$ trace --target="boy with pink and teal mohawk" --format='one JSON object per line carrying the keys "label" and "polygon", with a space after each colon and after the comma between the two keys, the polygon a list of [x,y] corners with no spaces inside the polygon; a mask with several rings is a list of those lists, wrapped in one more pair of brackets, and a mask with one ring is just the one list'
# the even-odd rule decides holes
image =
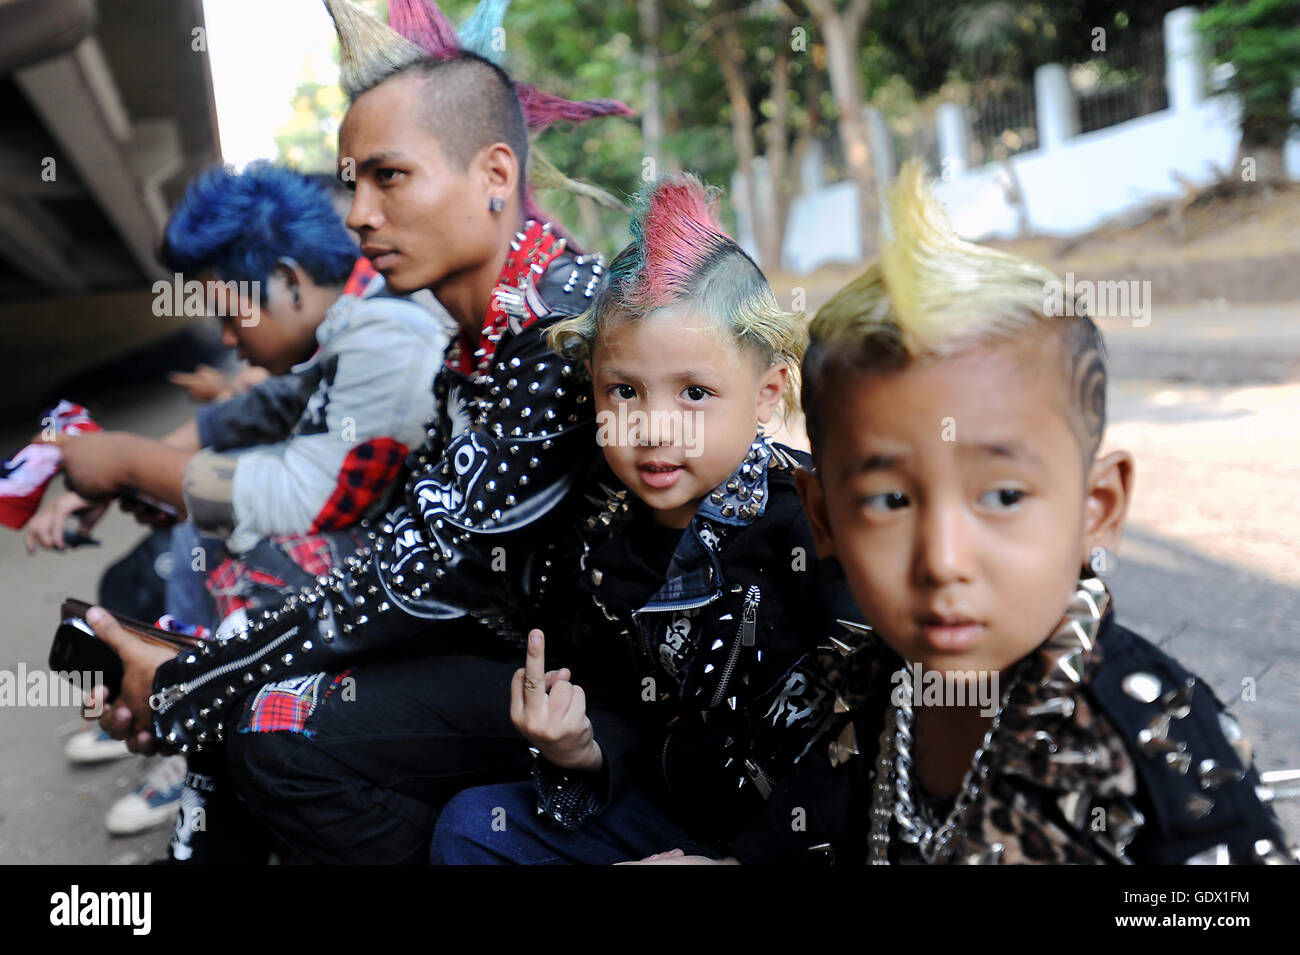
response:
{"label": "boy with pink and teal mohawk", "polygon": [[888,192],[889,228],[878,260],[830,299],[811,324],[801,395],[817,471],[799,473],[800,490],[821,557],[835,559],[873,630],[825,670],[851,718],[829,749],[811,753],[765,802],[763,819],[732,840],[730,857],[746,863],[986,865],[1062,864],[1283,864],[1294,855],[1268,803],[1278,794],[1254,768],[1250,744],[1211,687],[1170,656],[1121,624],[1104,578],[1120,541],[1133,484],[1134,460],[1126,451],[1104,447],[1107,369],[1101,333],[1085,313],[1052,308],[1053,273],[1030,261],[958,238],[918,165],[910,164]]}
{"label": "boy with pink and teal mohawk", "polygon": [[[792,407],[806,334],[805,317],[782,310],[758,267],[721,228],[713,206],[714,196],[691,175],[658,179],[638,200],[631,225],[633,240],[611,263],[608,282],[585,313],[556,325],[550,337],[558,352],[585,363],[597,412],[598,440],[613,476],[586,523],[580,552],[555,565],[556,578],[578,571],[576,583],[530,634],[524,667],[514,674],[511,719],[537,753],[533,783],[469,789],[445,807],[433,843],[434,862],[623,862],[670,848],[717,856],[732,837],[759,815],[770,792],[835,726],[835,696],[812,664],[819,648],[844,633],[836,618],[855,620],[856,611],[841,578],[815,562],[811,532],[799,504],[794,475],[809,459],[764,435],[781,406]],[[504,831],[493,823],[498,806],[507,812]]]}

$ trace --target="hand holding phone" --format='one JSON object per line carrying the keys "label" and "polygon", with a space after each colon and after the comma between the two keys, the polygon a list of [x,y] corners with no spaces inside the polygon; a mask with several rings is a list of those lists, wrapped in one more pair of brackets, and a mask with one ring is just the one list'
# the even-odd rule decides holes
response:
{"label": "hand holding phone", "polygon": [[88,707],[102,709],[98,724],[114,738],[125,739],[132,752],[153,752],[152,715],[148,701],[157,667],[181,652],[195,647],[200,641],[195,637],[166,631],[70,598],[63,606],[61,620],[50,655],[51,668],[57,671],[102,673],[104,683],[88,694]]}

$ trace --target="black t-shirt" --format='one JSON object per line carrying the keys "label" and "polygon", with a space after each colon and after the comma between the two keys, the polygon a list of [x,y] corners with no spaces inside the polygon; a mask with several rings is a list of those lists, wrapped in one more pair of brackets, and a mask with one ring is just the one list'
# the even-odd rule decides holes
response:
{"label": "black t-shirt", "polygon": [[630,542],[633,555],[641,560],[648,569],[660,582],[664,580],[673,554],[685,531],[681,529],[664,526],[655,521],[649,508],[637,512],[630,528]]}
{"label": "black t-shirt", "polygon": [[610,542],[610,560],[603,562],[607,575],[611,573],[617,576],[617,581],[610,580],[601,587],[608,592],[615,591],[628,605],[643,606],[663,586],[673,554],[685,530],[666,527],[654,521],[650,507],[636,507],[630,521]]}

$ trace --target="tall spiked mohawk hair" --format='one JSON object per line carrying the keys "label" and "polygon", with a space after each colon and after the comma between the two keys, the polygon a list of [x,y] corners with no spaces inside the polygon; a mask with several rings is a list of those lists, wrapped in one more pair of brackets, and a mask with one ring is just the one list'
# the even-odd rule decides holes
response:
{"label": "tall spiked mohawk hair", "polygon": [[392,74],[420,60],[426,55],[421,48],[349,0],[323,0],[327,9],[334,21],[340,48],[340,84],[349,99],[354,99]]}
{"label": "tall spiked mohawk hair", "polygon": [[803,366],[803,404],[815,456],[823,439],[824,406],[841,395],[844,383],[870,371],[899,369],[916,360],[949,357],[981,344],[1022,338],[1038,327],[1056,327],[1064,335],[1065,368],[1074,405],[1073,426],[1088,457],[1095,453],[1104,430],[1106,375],[1104,343],[1093,320],[1076,309],[1065,316],[1053,313],[1048,291],[1059,282],[1053,272],[1027,259],[958,238],[918,162],[910,161],[887,192],[888,225],[879,259],[826,302],[811,324],[811,341]]}
{"label": "tall spiked mohawk hair", "polygon": [[[340,45],[340,82],[349,98],[354,98],[395,72],[423,58],[447,59],[468,51],[500,65],[502,48],[496,41],[510,0],[481,0],[459,31],[433,0],[390,0],[388,26],[349,0],[323,0],[337,27]],[[633,111],[623,102],[611,99],[573,101],[542,91],[528,83],[515,83],[528,128],[535,134],[556,121],[580,122],[602,116],[633,116]]]}
{"label": "tall spiked mohawk hair", "polygon": [[[496,43],[510,0],[481,0],[458,32],[434,0],[390,0],[389,13],[391,27],[402,36],[418,45],[430,56],[443,59],[462,51],[472,52],[501,65],[502,44]],[[626,104],[614,99],[597,99],[573,101],[545,92],[530,84],[517,82],[517,91],[529,129],[536,133],[556,121],[582,122],[592,118],[615,115],[631,116],[633,112]]]}
{"label": "tall spiked mohawk hair", "polygon": [[[340,83],[350,100],[355,98],[393,74],[426,59],[448,60],[468,51],[500,66],[502,45],[497,41],[510,0],[481,0],[459,31],[433,0],[390,0],[388,26],[349,0],[323,0],[336,25],[340,48]],[[579,123],[597,117],[635,115],[625,103],[611,99],[573,101],[545,92],[532,85],[515,81],[514,86],[529,134],[536,135],[558,120]],[[560,189],[587,197],[605,207],[626,212],[626,207],[603,189],[570,179],[534,149],[531,180],[540,187]],[[548,222],[549,218],[536,204],[531,187],[524,188],[524,216],[529,219]]]}
{"label": "tall spiked mohawk hair", "polygon": [[670,306],[685,306],[708,316],[743,346],[750,348],[768,365],[785,364],[791,373],[786,407],[794,407],[799,365],[807,338],[805,316],[783,311],[761,270],[723,228],[717,217],[717,189],[707,189],[694,175],[661,176],[637,197],[630,226],[632,240],[610,264],[608,280],[585,313],[555,325],[551,333],[551,345],[563,354],[581,359],[589,356],[602,329],[612,320],[639,320],[655,310]]}

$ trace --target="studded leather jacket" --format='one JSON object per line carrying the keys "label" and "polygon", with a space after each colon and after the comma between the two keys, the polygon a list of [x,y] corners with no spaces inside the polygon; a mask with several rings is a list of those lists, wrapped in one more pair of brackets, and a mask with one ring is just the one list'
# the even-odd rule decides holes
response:
{"label": "studded leather jacket", "polygon": [[794,484],[794,471],[810,463],[808,457],[760,437],[728,480],[707,496],[676,544],[666,571],[652,572],[635,548],[636,516],[646,506],[619,486],[605,486],[585,524],[576,590],[585,600],[577,621],[556,629],[576,635],[569,654],[548,644],[549,666],[568,666],[587,691],[588,714],[605,762],[600,774],[562,773],[539,758],[535,772],[541,810],[563,826],[573,828],[633,785],[649,788],[678,822],[706,841],[720,841],[760,813],[764,799],[826,731],[835,697],[814,662],[819,650],[844,631],[835,618],[856,619],[857,610],[843,580],[820,574],[813,542]]}
{"label": "studded leather jacket", "polygon": [[[1277,818],[1260,799],[1260,782],[1240,728],[1208,686],[1153,645],[1117,623],[1108,608],[1091,647],[1051,641],[1018,663],[998,734],[993,739],[988,780],[959,825],[951,853],[938,861],[950,864],[1084,864],[1285,863],[1291,861]],[[890,708],[891,676],[902,662],[872,636],[843,659],[827,661],[828,678],[855,718],[828,752],[818,752],[768,803],[764,818],[734,839],[729,849],[745,863],[814,862],[861,863],[868,860],[874,780],[881,732]],[[923,863],[918,847],[900,838],[898,824],[891,818],[888,857],[894,863]],[[807,824],[801,832],[790,827],[791,813],[799,811]],[[939,818],[950,806],[932,807]]]}
{"label": "studded leather jacket", "polygon": [[588,306],[604,270],[599,256],[572,256],[546,225],[531,223],[515,238],[478,341],[454,341],[433,384],[436,406],[425,445],[407,458],[408,475],[400,501],[379,527],[367,527],[369,544],[281,606],[245,623],[158,667],[150,703],[161,748],[189,753],[221,740],[237,703],[259,685],[294,675],[340,669],[375,658],[440,651],[456,640],[467,640],[486,652],[524,643],[532,553],[559,528],[572,524],[571,495],[601,465],[588,389],[574,386],[577,369],[550,349],[545,332],[557,320],[579,313]]}

